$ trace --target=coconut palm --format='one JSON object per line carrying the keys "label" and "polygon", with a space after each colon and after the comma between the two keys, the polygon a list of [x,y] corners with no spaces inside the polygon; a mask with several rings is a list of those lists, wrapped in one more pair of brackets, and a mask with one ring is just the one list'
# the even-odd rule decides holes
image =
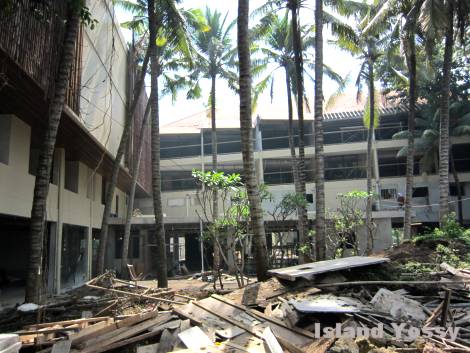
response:
{"label": "coconut palm", "polygon": [[356,14],[356,18],[360,19],[357,31],[337,32],[337,39],[335,42],[338,47],[347,51],[361,61],[359,73],[356,79],[357,94],[358,100],[361,97],[364,84],[368,86],[368,96],[363,118],[365,127],[368,131],[367,138],[367,193],[366,218],[365,225],[368,236],[366,251],[370,253],[373,247],[373,234],[372,211],[373,191],[372,187],[373,169],[373,152],[372,147],[375,128],[377,128],[379,123],[379,113],[377,107],[377,93],[375,87],[375,65],[377,61],[383,54],[382,49],[388,38],[378,31],[370,32],[364,32],[377,10],[375,6],[370,5],[363,8]]}
{"label": "coconut palm", "polygon": [[57,134],[60,121],[65,102],[67,88],[69,83],[70,73],[75,58],[75,48],[77,40],[80,22],[80,16],[85,4],[81,1],[69,1],[68,5],[69,9],[59,66],[55,80],[54,91],[49,107],[48,115],[49,117],[40,153],[38,167],[36,173],[32,206],[31,213],[30,232],[28,273],[26,283],[25,302],[38,303],[42,302],[43,286],[43,267],[44,237],[46,217],[46,206],[49,189],[49,183]]}
{"label": "coconut palm", "polygon": [[[192,64],[188,49],[188,37],[184,36],[180,36],[180,41],[168,41],[165,36],[165,32],[160,32],[159,38],[157,39],[159,56],[160,67],[158,75],[163,81],[164,88],[162,89],[161,94],[171,94],[174,102],[178,91],[183,88],[188,89],[188,94],[197,95],[197,92],[192,91],[191,82],[184,75],[171,73],[190,68]],[[131,226],[131,222],[138,171],[140,163],[140,157],[143,146],[143,139],[140,138],[135,155],[135,162],[132,167],[132,178],[131,187],[127,209],[123,240],[122,255],[122,271],[125,272],[127,264]],[[121,0],[117,3],[134,15],[133,20],[122,24],[126,28],[131,29],[140,35],[139,43],[145,47],[148,47],[148,36],[146,35],[148,23],[146,13],[145,3],[140,5],[126,0]],[[188,9],[179,9],[182,18],[185,22],[188,30],[195,31],[204,29],[205,24],[202,18],[202,14],[200,10]],[[140,130],[140,137],[144,134],[150,112],[150,99],[146,109]]]}
{"label": "coconut palm", "polygon": [[[417,30],[417,22],[421,7],[424,0],[396,2],[389,0],[384,3],[375,16],[364,29],[362,33],[368,33],[383,30],[388,20],[392,22],[394,29],[392,32],[389,51],[392,51],[397,44],[401,42],[401,47],[403,48],[408,75],[406,80],[408,85],[408,103],[409,107],[408,118],[408,144],[406,162],[406,181],[404,227],[404,238],[409,240],[411,233],[412,209],[412,202],[414,158],[414,128],[416,112],[417,88],[416,40]],[[400,42],[395,40],[398,35],[400,32]],[[396,72],[400,75],[393,67],[391,71]]]}
{"label": "coconut palm", "polygon": [[249,25],[249,0],[239,0],[238,4],[237,37],[239,64],[239,84],[240,106],[240,125],[241,141],[243,160],[243,171],[249,201],[251,225],[253,232],[253,237],[255,248],[256,271],[258,280],[261,281],[267,279],[268,264],[266,238],[264,226],[263,212],[261,206],[260,191],[258,185],[255,171],[253,146],[252,139],[252,124],[251,109],[252,105],[251,92],[251,75]]}
{"label": "coconut palm", "polygon": [[[210,79],[211,85],[209,102],[210,106],[211,128],[212,167],[213,171],[217,171],[218,166],[217,153],[217,135],[216,112],[217,83],[219,79],[225,80],[232,89],[236,90],[237,74],[231,70],[236,66],[235,55],[236,51],[232,44],[230,33],[236,22],[227,23],[228,12],[224,17],[219,11],[213,11],[207,7],[204,13],[204,17],[209,30],[194,33],[193,40],[197,51],[196,60],[198,64],[191,74],[195,81],[195,88],[200,92],[199,83],[200,79]],[[218,247],[214,246],[214,256],[213,263],[214,279],[218,276],[221,261]],[[212,210],[212,217],[214,221],[218,219],[218,195],[215,189],[212,196],[213,205]]]}
{"label": "coconut palm", "polygon": [[440,196],[439,206],[440,212],[440,223],[444,222],[449,212],[449,192],[448,188],[449,178],[449,106],[450,94],[451,70],[454,45],[454,26],[458,29],[462,42],[465,35],[465,31],[470,19],[470,5],[469,1],[449,0],[425,0],[420,10],[419,23],[426,41],[427,52],[431,55],[435,44],[440,42],[444,37],[444,58],[442,66],[442,78],[440,112],[439,174],[440,186],[439,184]]}
{"label": "coconut palm", "polygon": [[[441,116],[439,108],[431,106],[419,113],[416,118],[415,145],[415,149],[419,159],[420,173],[426,174],[438,172],[440,163],[440,122]],[[470,135],[470,102],[463,100],[460,100],[451,102],[449,111],[450,115],[450,136],[466,136]],[[450,149],[450,165],[457,191],[458,203],[458,214],[459,222],[463,225],[462,200],[461,188],[457,170],[453,158],[452,149]],[[394,134],[393,138],[398,139],[407,138],[412,131],[408,130]],[[403,157],[407,155],[409,146],[405,146],[397,152],[397,157]]]}
{"label": "coconut palm", "polygon": [[[273,99],[276,72],[280,69],[284,72],[287,95],[288,115],[288,138],[296,193],[301,194],[301,191],[298,172],[298,164],[294,142],[293,125],[293,110],[292,95],[297,96],[297,88],[295,84],[295,73],[292,28],[289,19],[289,15],[287,11],[282,17],[274,13],[270,13],[262,19],[261,23],[255,30],[256,35],[261,39],[259,49],[266,67],[273,66],[268,73],[257,85],[255,90],[256,96],[260,95],[265,89],[270,88],[271,99]],[[315,39],[312,33],[312,28],[308,26],[303,26],[301,30],[304,49],[303,53],[305,66],[304,71],[305,76],[315,82],[314,77],[310,74],[309,70],[315,67],[314,63],[305,51],[315,45]],[[324,64],[322,70],[327,76],[338,84],[340,90],[344,87],[345,83],[343,79],[329,67]],[[303,100],[307,100],[305,94]],[[300,230],[303,224],[299,224]],[[302,222],[301,217],[298,222]]]}

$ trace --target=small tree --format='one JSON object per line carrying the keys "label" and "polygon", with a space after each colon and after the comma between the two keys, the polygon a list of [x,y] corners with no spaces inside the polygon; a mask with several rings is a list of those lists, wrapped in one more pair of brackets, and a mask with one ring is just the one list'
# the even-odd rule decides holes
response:
{"label": "small tree", "polygon": [[[214,252],[218,252],[229,269],[229,271],[236,276],[239,287],[244,285],[243,275],[245,254],[251,243],[251,237],[248,227],[250,215],[248,197],[243,183],[239,174],[226,174],[222,172],[192,170],[192,175],[201,186],[197,193],[197,197],[202,209],[198,216],[203,222],[207,224],[205,235],[213,244]],[[213,209],[214,205],[213,198],[217,194],[221,201],[221,212],[217,212],[217,218],[214,219],[214,214]],[[218,277],[221,288],[223,288],[220,272],[220,268],[214,268],[214,289]],[[241,251],[241,264],[239,267],[236,253],[238,247]]]}
{"label": "small tree", "polygon": [[[302,194],[296,193],[289,193],[284,195],[277,205],[276,203],[272,211],[266,211],[273,219],[277,223],[283,223],[291,216],[295,214],[299,215],[297,211],[300,208],[304,208],[307,206],[307,202],[305,198]],[[276,243],[272,246],[279,246],[281,250],[280,266],[283,267],[284,263],[285,249],[284,250],[285,240],[285,232],[279,231],[275,234],[277,234]],[[273,251],[271,262],[273,262],[277,255],[277,251]],[[273,197],[272,194],[268,192],[267,197],[269,201],[273,201]]]}
{"label": "small tree", "polygon": [[[331,213],[327,228],[328,246],[333,252],[335,257],[344,257],[346,249],[351,249],[353,255],[360,255],[360,250],[356,235],[359,229],[366,225],[365,220],[365,209],[367,206],[367,201],[370,196],[371,199],[375,196],[364,191],[354,190],[346,193],[337,195],[339,206],[335,212]],[[374,231],[372,229],[366,229],[367,236]],[[372,238],[372,247],[373,245],[373,236]]]}

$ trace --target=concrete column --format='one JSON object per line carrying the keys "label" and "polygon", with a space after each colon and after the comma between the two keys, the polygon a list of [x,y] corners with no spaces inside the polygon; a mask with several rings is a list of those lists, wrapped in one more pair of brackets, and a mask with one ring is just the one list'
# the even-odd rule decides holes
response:
{"label": "concrete column", "polygon": [[260,119],[259,114],[256,119],[255,132],[255,150],[254,154],[255,162],[256,173],[259,185],[264,183],[263,155],[262,154],[263,149],[262,148],[262,133],[260,129]]}
{"label": "concrete column", "polygon": [[61,287],[61,260],[62,250],[63,216],[62,214],[63,210],[63,199],[64,195],[65,175],[65,149],[56,149],[55,158],[55,162],[58,166],[58,189],[57,212],[56,235],[56,244],[55,255],[56,259],[55,264],[55,281],[54,279],[55,287],[55,292],[60,295]]}

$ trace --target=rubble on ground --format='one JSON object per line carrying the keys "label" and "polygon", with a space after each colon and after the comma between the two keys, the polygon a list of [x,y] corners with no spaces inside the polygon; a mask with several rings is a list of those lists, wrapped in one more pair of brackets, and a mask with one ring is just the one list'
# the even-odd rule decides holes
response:
{"label": "rubble on ground", "polygon": [[[42,307],[35,312],[35,321],[27,324],[8,338],[11,346],[31,347],[40,352],[100,352],[124,350],[128,352],[149,353],[171,352],[190,353],[198,352],[343,353],[442,353],[447,352],[470,353],[470,270],[457,269],[446,263],[441,264],[441,277],[436,280],[418,281],[404,281],[387,278],[383,280],[376,279],[382,267],[390,266],[387,259],[360,257],[325,261],[272,271],[274,277],[264,282],[251,283],[226,295],[214,294],[207,298],[196,300],[178,291],[145,286],[138,282],[123,281],[107,273],[87,283],[80,298],[74,298],[73,303]],[[81,311],[81,316],[64,320],[51,320],[49,310],[62,306],[67,314],[69,310]],[[358,270],[363,275],[357,280]],[[366,275],[372,273],[369,280]]]}

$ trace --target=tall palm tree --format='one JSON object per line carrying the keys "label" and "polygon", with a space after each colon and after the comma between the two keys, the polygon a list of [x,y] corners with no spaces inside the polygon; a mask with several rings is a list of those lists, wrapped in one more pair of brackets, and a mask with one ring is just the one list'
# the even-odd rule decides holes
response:
{"label": "tall palm tree", "polygon": [[[296,97],[297,101],[298,133],[298,142],[299,156],[298,161],[299,191],[302,195],[306,195],[305,155],[304,113],[304,91],[303,68],[303,56],[302,54],[303,48],[299,15],[300,7],[300,0],[288,0],[288,7],[291,13],[291,21],[293,41],[293,45],[295,69],[295,81],[297,93]],[[308,241],[308,220],[306,208],[299,208],[300,214],[298,215],[299,221],[299,241],[302,246],[307,245]],[[305,253],[299,254],[299,263],[304,263],[310,260],[309,256]]]}
{"label": "tall palm tree", "polygon": [[[406,64],[408,72],[408,103],[409,107],[408,118],[408,144],[406,160],[406,179],[404,229],[404,238],[408,240],[411,236],[412,210],[412,198],[414,171],[414,157],[415,153],[414,144],[414,133],[416,112],[417,90],[417,73],[416,46],[417,24],[420,9],[424,0],[412,1],[394,2],[387,0],[377,12],[376,16],[372,19],[363,31],[365,33],[376,30],[383,30],[384,24],[393,17],[393,27],[396,28],[395,33],[401,32],[400,39],[401,45],[404,50]],[[395,36],[391,35],[391,46],[394,46],[393,41]]]}
{"label": "tall palm tree", "polygon": [[[132,94],[130,104],[127,105],[126,116],[121,137],[114,160],[111,176],[106,186],[105,200],[100,233],[100,237],[97,264],[97,273],[103,273],[104,269],[109,230],[109,219],[111,214],[111,210],[115,189],[117,184],[119,171],[121,166],[121,162],[125,152],[128,148],[129,139],[131,131],[132,122],[138,103],[140,97],[143,91],[145,78],[149,61],[149,53],[147,49],[142,65],[140,73]],[[145,11],[145,4],[140,0],[135,6],[141,11]],[[122,1],[121,6],[126,6]]]}
{"label": "tall palm tree", "polygon": [[380,32],[365,32],[364,30],[377,12],[377,8],[373,5],[367,5],[358,9],[361,9],[355,15],[360,21],[357,30],[349,30],[336,33],[337,39],[336,43],[338,47],[347,51],[361,61],[360,69],[356,82],[358,100],[361,95],[364,82],[366,83],[369,91],[366,105],[364,111],[364,124],[368,131],[367,138],[367,198],[365,227],[368,235],[367,240],[366,252],[371,253],[373,246],[373,229],[372,216],[373,190],[372,186],[373,172],[373,142],[375,129],[379,123],[379,116],[377,107],[375,87],[375,71],[374,67],[377,60],[383,54],[380,50],[385,40]]}
{"label": "tall palm tree", "polygon": [[28,272],[26,284],[25,302],[38,303],[42,302],[43,286],[43,269],[44,237],[46,217],[46,208],[50,177],[54,151],[58,129],[65,102],[66,92],[69,82],[71,68],[74,61],[75,51],[80,22],[80,13],[84,4],[80,1],[70,2],[69,3],[69,9],[61,56],[57,75],[55,80],[54,93],[49,106],[48,117],[48,121],[39,158],[35,181],[31,215]]}
{"label": "tall palm tree", "polygon": [[[196,87],[198,87],[200,78],[210,79],[211,83],[210,98],[211,131],[212,167],[213,171],[217,171],[218,166],[217,149],[216,99],[217,95],[217,82],[219,78],[225,80],[232,89],[236,90],[237,75],[230,69],[235,67],[235,57],[236,51],[233,47],[230,33],[236,22],[227,23],[228,13],[223,17],[219,11],[213,11],[207,7],[205,10],[204,15],[208,30],[194,33],[193,38],[197,53],[196,60],[198,64],[195,68],[191,75],[196,81]],[[214,257],[213,264],[214,278],[218,275],[218,271],[221,261],[218,247],[214,245]],[[218,219],[218,194],[215,189],[212,196],[213,205],[212,208],[212,217],[214,221]]]}
{"label": "tall palm tree", "polygon": [[314,114],[315,168],[315,194],[316,210],[315,233],[316,261],[326,259],[326,230],[325,215],[324,164],[324,151],[323,128],[323,35],[323,0],[316,0],[315,3],[315,91]]}
{"label": "tall palm tree", "polygon": [[[275,78],[276,71],[280,69],[284,71],[287,94],[288,116],[288,138],[296,193],[301,193],[299,181],[296,151],[295,149],[293,127],[293,108],[292,95],[296,96],[297,92],[295,84],[295,73],[292,28],[289,20],[288,11],[282,17],[276,14],[271,13],[263,18],[260,25],[256,28],[255,33],[261,40],[259,49],[262,55],[264,63],[268,68],[270,63],[274,68],[256,85],[255,94],[255,99],[266,89],[270,87],[271,99],[273,99]],[[309,78],[315,83],[315,78],[310,74],[308,69],[314,67],[314,63],[307,54],[306,50],[313,47],[316,42],[312,30],[309,26],[302,26],[301,31],[304,48],[303,54],[306,65],[304,72],[305,77]],[[345,81],[329,67],[323,63],[321,71],[338,84],[339,90],[343,89],[345,85]],[[299,222],[303,221],[299,218]]]}
{"label": "tall palm tree", "polygon": [[[439,161],[440,152],[439,148],[440,144],[440,111],[438,107],[432,106],[424,110],[416,116],[415,144],[416,153],[419,157],[420,173],[434,173],[439,170],[440,160]],[[470,102],[463,100],[455,100],[457,97],[452,97],[453,101],[451,102],[449,110],[450,116],[450,124],[449,134],[454,137],[470,135]],[[450,168],[453,175],[457,190],[458,210],[458,218],[460,223],[463,224],[463,213],[461,187],[457,169],[454,161],[452,147],[450,150]],[[413,132],[410,129],[394,134],[393,139],[399,139],[406,138]],[[398,151],[397,156],[399,158],[407,155],[409,146],[406,146]]]}
{"label": "tall palm tree", "polygon": [[[188,88],[188,95],[197,95],[197,92],[192,91],[191,82],[183,75],[172,75],[169,73],[183,69],[188,69],[192,66],[191,55],[192,51],[188,43],[189,37],[183,36],[181,31],[176,32],[180,34],[174,41],[168,41],[165,36],[166,34],[163,30],[157,40],[160,57],[160,68],[158,72],[158,76],[163,79],[164,87],[161,94],[171,94],[174,102],[176,98],[177,91],[183,88]],[[138,143],[137,150],[135,153],[135,162],[132,167],[132,179],[123,238],[122,257],[122,270],[125,274],[128,256],[132,214],[138,173],[140,162],[140,157],[143,146],[143,138],[141,137]],[[119,4],[134,15],[133,20],[122,24],[125,28],[130,28],[137,32],[140,36],[140,43],[148,46],[146,33],[146,29],[148,25],[147,20],[145,4],[141,6],[127,0],[119,0]],[[202,18],[202,14],[200,10],[190,9],[179,9],[181,16],[189,30],[193,31],[202,30],[205,24]],[[140,129],[140,137],[144,134],[150,112],[151,98],[148,103]]]}
{"label": "tall palm tree", "polygon": [[459,30],[460,38],[463,42],[466,27],[470,21],[470,5],[468,1],[450,0],[437,0],[435,1],[425,0],[420,10],[419,22],[424,36],[429,55],[432,55],[434,44],[439,41],[444,37],[444,57],[442,69],[442,77],[440,113],[439,177],[440,181],[439,189],[440,191],[440,221],[441,225],[445,220],[449,212],[449,192],[448,188],[449,178],[448,174],[449,168],[449,110],[451,71],[452,59],[454,47],[454,25]]}
{"label": "tall palm tree", "polygon": [[267,279],[268,261],[265,229],[259,188],[257,182],[254,161],[254,156],[252,138],[252,125],[251,108],[252,104],[251,93],[252,88],[251,83],[249,23],[249,0],[239,0],[238,5],[238,18],[237,22],[238,34],[239,80],[240,110],[240,127],[243,162],[243,169],[249,202],[251,223],[255,248],[256,271],[258,280],[261,281]]}

